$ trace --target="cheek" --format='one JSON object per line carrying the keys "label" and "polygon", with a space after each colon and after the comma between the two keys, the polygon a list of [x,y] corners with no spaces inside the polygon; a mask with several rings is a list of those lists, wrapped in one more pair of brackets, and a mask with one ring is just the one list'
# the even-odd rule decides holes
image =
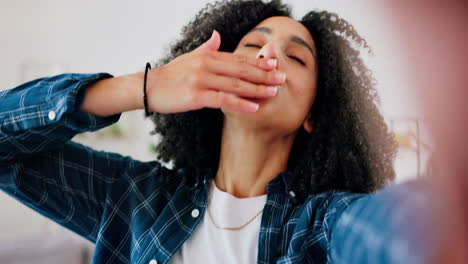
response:
{"label": "cheek", "polygon": [[307,112],[308,111],[316,95],[317,87],[315,78],[310,77],[306,78],[303,77],[299,78],[291,79],[290,82],[289,90],[291,98],[298,105],[302,108],[307,108]]}
{"label": "cheek", "polygon": [[239,44],[237,47],[236,45],[236,49],[231,53],[238,54],[245,54],[246,48],[241,48],[243,47]]}
{"label": "cheek", "polygon": [[294,130],[301,126],[304,120],[309,113],[312,104],[313,104],[316,94],[316,84],[315,79],[309,78],[299,77],[295,79],[291,75],[291,79],[288,81],[285,93],[284,100],[281,104],[281,109],[280,114],[284,117],[283,120],[291,130]]}

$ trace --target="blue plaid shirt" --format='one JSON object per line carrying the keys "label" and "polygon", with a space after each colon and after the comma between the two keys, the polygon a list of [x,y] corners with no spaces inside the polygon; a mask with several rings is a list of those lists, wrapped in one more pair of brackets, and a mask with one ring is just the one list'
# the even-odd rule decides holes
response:
{"label": "blue plaid shirt", "polygon": [[[208,186],[215,172],[211,169],[204,169],[202,173],[196,174],[184,169],[172,170],[162,166],[158,161],[142,162],[119,154],[95,150],[70,140],[78,133],[97,130],[117,122],[121,114],[105,117],[99,117],[79,110],[88,85],[112,75],[101,73],[97,74],[66,74],[35,80],[0,93],[0,188],[20,202],[96,244],[93,263],[168,263],[174,254],[193,232],[204,215],[207,206]],[[373,194],[360,194],[338,191],[332,191],[310,196],[304,201],[298,201],[290,188],[291,173],[285,170],[267,184],[267,199],[262,216],[258,245],[258,263],[427,263],[429,241],[426,204],[426,198],[423,194],[424,185],[416,181],[398,186],[392,186]]]}

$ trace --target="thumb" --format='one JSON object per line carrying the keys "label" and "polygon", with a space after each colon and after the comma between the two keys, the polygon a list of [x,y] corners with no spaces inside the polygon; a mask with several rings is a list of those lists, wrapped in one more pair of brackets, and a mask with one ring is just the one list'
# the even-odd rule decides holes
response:
{"label": "thumb", "polygon": [[213,32],[210,38],[204,44],[199,47],[199,49],[209,50],[216,51],[218,50],[220,46],[221,40],[220,33],[215,30],[213,30]]}

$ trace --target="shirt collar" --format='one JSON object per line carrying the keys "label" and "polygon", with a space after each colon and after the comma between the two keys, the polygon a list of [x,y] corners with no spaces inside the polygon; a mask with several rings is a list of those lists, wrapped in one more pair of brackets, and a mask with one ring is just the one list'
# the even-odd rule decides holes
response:
{"label": "shirt collar", "polygon": [[288,170],[286,170],[281,172],[267,184],[267,193],[273,193],[284,192],[289,194],[291,192],[292,188],[292,183],[294,179],[294,175],[292,171]]}

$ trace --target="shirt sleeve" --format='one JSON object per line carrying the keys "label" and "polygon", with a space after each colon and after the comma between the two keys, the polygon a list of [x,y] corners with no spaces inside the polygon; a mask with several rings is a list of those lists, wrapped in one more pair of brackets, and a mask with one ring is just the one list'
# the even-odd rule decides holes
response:
{"label": "shirt sleeve", "polygon": [[0,92],[0,160],[7,161],[26,154],[41,152],[55,147],[57,143],[64,143],[79,133],[98,130],[119,121],[121,114],[105,117],[101,117],[81,111],[80,107],[83,102],[87,87],[93,83],[113,76],[104,73],[96,74],[64,74],[52,77],[39,79],[29,82],[12,89]]}
{"label": "shirt sleeve", "polygon": [[104,117],[100,117],[80,110],[87,87],[96,81],[113,76],[105,73],[96,74],[66,74],[35,80],[6,91],[0,92],[0,189],[34,210],[95,243],[97,237],[106,199],[110,186],[120,180],[122,174],[131,166],[151,166],[153,171],[158,170],[160,165],[158,162],[146,163],[136,161],[127,156],[123,156],[119,154],[95,150],[70,140],[74,136],[79,133],[97,130],[117,122],[121,114]]}
{"label": "shirt sleeve", "polygon": [[415,180],[402,184],[388,187],[374,194],[365,196],[351,203],[337,218],[336,224],[332,227],[329,255],[330,263],[380,263],[384,264],[411,263],[415,264],[430,263],[430,255],[436,230],[431,224],[431,214],[427,192],[429,184],[421,180]]}

